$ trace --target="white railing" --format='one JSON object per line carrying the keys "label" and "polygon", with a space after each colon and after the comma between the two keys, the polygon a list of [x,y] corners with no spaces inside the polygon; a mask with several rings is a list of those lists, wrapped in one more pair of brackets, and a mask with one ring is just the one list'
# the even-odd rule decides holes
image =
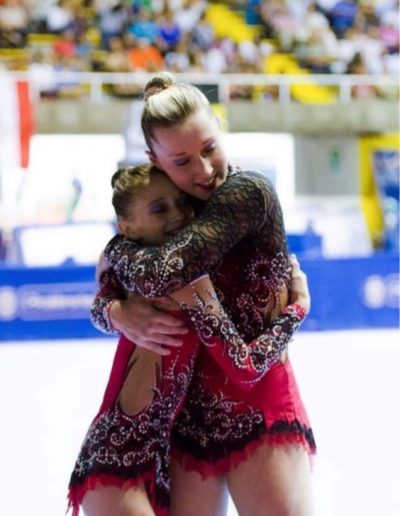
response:
{"label": "white railing", "polygon": [[[221,102],[228,103],[230,99],[230,85],[274,85],[278,87],[278,98],[281,103],[288,103],[292,101],[291,89],[292,85],[316,85],[334,87],[337,91],[337,100],[341,103],[348,103],[352,100],[351,92],[354,85],[371,85],[380,88],[393,88],[397,96],[400,88],[399,79],[396,75],[340,75],[332,74],[326,75],[318,74],[296,75],[234,74],[180,73],[182,74],[175,74],[176,80],[201,85],[216,85],[218,89],[218,97]],[[94,102],[101,102],[107,94],[103,91],[106,84],[133,84],[144,86],[154,74],[139,72],[120,73],[94,72],[54,71],[54,80],[59,83],[73,81],[79,84],[89,84],[89,98]],[[28,80],[35,83],[35,76],[29,72],[13,72],[0,70],[0,74],[10,75],[14,80]]]}

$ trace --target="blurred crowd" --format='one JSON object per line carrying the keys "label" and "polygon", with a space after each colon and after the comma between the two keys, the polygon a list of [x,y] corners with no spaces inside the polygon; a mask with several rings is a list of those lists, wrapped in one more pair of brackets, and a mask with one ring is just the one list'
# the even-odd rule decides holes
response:
{"label": "blurred crowd", "polygon": [[[273,54],[288,54],[295,58],[299,65],[313,73],[399,74],[399,2],[395,0],[322,0],[318,1],[298,0],[241,0],[221,2],[242,13],[245,22],[255,27],[252,39],[239,41],[227,36],[221,37],[207,15],[210,2],[201,0],[0,0],[0,67],[31,71],[39,82],[42,96],[57,96],[61,94],[78,97],[86,92],[73,73],[79,71],[102,71],[113,72],[170,70],[174,72],[237,73],[266,73],[266,63]],[[123,97],[133,97],[138,94],[138,87],[131,84],[110,85],[112,94]],[[360,97],[380,94],[373,88],[364,88],[359,91]],[[68,72],[62,83],[56,80],[54,72],[59,70]]]}

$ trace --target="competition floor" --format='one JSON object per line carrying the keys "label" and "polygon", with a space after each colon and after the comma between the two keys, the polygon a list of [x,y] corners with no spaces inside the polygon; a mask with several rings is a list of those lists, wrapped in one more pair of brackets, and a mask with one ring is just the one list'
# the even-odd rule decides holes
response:
{"label": "competition floor", "polygon": [[[324,333],[300,333],[291,344],[291,355],[298,382],[313,425],[319,450],[314,470],[314,485],[316,516],[400,516],[400,336],[397,330],[379,331],[356,331]],[[66,487],[71,469],[88,424],[98,407],[113,355],[115,340],[95,340],[28,343],[9,343],[0,345],[0,393],[1,398],[0,451],[0,514],[4,516],[63,516],[66,508],[65,499]],[[237,516],[231,504],[228,516]]]}

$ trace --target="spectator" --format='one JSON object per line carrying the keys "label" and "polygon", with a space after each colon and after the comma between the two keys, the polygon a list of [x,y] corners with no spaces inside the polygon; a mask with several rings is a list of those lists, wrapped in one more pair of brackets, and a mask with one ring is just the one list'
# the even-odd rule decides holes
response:
{"label": "spectator", "polygon": [[204,53],[199,50],[195,49],[188,51],[188,55],[190,63],[188,70],[189,73],[204,73]]}
{"label": "spectator", "polygon": [[109,40],[114,37],[122,36],[129,21],[130,15],[130,11],[122,2],[115,0],[97,0],[95,6],[96,9],[99,16],[99,27],[101,35],[101,47],[105,50],[109,50]]}
{"label": "spectator", "polygon": [[154,44],[157,42],[159,35],[159,27],[151,17],[150,13],[146,9],[141,9],[135,16],[127,28],[128,33],[135,37],[137,39],[145,38],[147,40],[152,44]]}
{"label": "spectator", "polygon": [[358,6],[358,10],[356,18],[356,22],[362,31],[366,32],[370,27],[378,28],[380,25],[380,20],[377,14],[375,7],[372,3],[362,3]]}
{"label": "spectator", "polygon": [[296,33],[297,27],[296,19],[283,0],[264,0],[260,8],[260,16],[268,31],[270,31],[269,36],[278,38],[280,42],[280,46],[286,51],[290,51]]}
{"label": "spectator", "polygon": [[400,28],[400,19],[399,14],[400,4],[399,0],[387,0],[386,3],[380,4],[377,10],[380,17],[381,23],[386,26],[387,24],[392,25],[398,29]]}
{"label": "spectator", "polygon": [[207,6],[207,2],[203,0],[183,0],[181,7],[175,11],[175,21],[180,28],[183,33],[191,33],[199,21],[203,12],[204,12]]}
{"label": "spectator", "polygon": [[174,13],[168,8],[159,19],[159,24],[158,22],[159,30],[160,42],[163,48],[167,51],[176,49],[182,38],[182,32],[179,26],[174,19]]}
{"label": "spectator", "polygon": [[357,6],[354,0],[339,0],[333,7],[329,12],[329,16],[332,28],[338,38],[340,39],[344,38],[346,33],[348,29],[352,28],[354,25],[357,13]]}
{"label": "spectator", "polygon": [[380,36],[383,42],[388,53],[391,54],[399,53],[400,33],[400,17],[398,11],[395,16],[393,12],[386,12],[384,16],[382,16],[382,21],[380,27]]}
{"label": "spectator", "polygon": [[104,60],[104,70],[108,72],[127,72],[129,69],[129,62],[128,55],[123,42],[122,38],[118,37],[112,37],[109,41],[110,50],[106,54]]}
{"label": "spectator", "polygon": [[384,72],[383,61],[382,57],[385,51],[385,47],[380,35],[380,31],[378,27],[374,26],[370,26],[365,33],[363,38],[360,36],[362,42],[361,51],[363,55],[367,70],[367,73],[380,74]]}
{"label": "spectator", "polygon": [[53,50],[56,58],[61,59],[65,57],[74,57],[76,54],[76,47],[74,33],[70,30],[64,30],[57,39],[53,42]]}
{"label": "spectator", "polygon": [[128,58],[131,69],[136,70],[141,70],[150,72],[159,71],[164,68],[164,60],[158,48],[150,43],[146,38],[141,38],[137,40],[131,38],[131,47],[128,53]]}
{"label": "spectator", "polygon": [[57,96],[57,86],[56,75],[51,54],[45,53],[39,50],[38,50],[33,53],[31,62],[28,66],[28,70],[32,83],[33,90],[37,96],[48,98],[53,98]]}
{"label": "spectator", "polygon": [[[351,93],[353,98],[360,99],[366,99],[375,98],[381,95],[377,87],[371,84],[357,83],[352,86]],[[361,53],[356,53],[354,57],[350,63],[348,69],[348,74],[359,75],[365,75],[367,72],[366,64]]]}
{"label": "spectator", "polygon": [[167,69],[175,73],[179,73],[188,72],[190,65],[190,60],[187,52],[188,44],[185,39],[179,43],[178,47],[174,50],[167,52],[165,56],[165,64]]}
{"label": "spectator", "polygon": [[92,43],[88,39],[86,31],[82,33],[77,35],[75,39],[75,52],[77,57],[83,62],[90,62],[90,57],[93,51],[93,47]]}
{"label": "spectator", "polygon": [[40,33],[47,33],[47,25],[46,21],[48,12],[50,8],[55,4],[55,0],[29,0],[29,6],[31,17],[30,27],[33,32]]}
{"label": "spectator", "polygon": [[[384,70],[385,73],[392,74],[396,76],[400,76],[400,58],[398,53],[391,53],[385,52],[382,57]],[[397,98],[400,92],[398,86],[397,87]]]}
{"label": "spectator", "polygon": [[65,98],[79,99],[87,93],[86,87],[82,84],[77,76],[77,72],[80,72],[78,60],[73,56],[62,56],[60,60],[54,66],[56,72],[62,72],[62,75],[56,75],[57,79],[57,96]]}
{"label": "spectator", "polygon": [[[253,96],[254,90],[254,85],[242,84],[231,84],[229,90],[229,95],[230,99],[252,100]],[[257,66],[253,64],[247,63],[239,53],[237,53],[234,61],[230,65],[228,71],[238,73],[256,73],[260,71]]]}
{"label": "spectator", "polygon": [[297,28],[296,33],[296,39],[302,42],[307,41],[315,30],[324,30],[329,29],[329,22],[327,18],[319,9],[316,2],[310,2],[307,7],[301,20]]}
{"label": "spectator", "polygon": [[308,69],[314,73],[330,73],[332,62],[337,58],[339,51],[338,44],[335,36],[328,26],[327,28],[314,29],[309,36],[308,40],[297,44],[294,51],[301,65]]}
{"label": "spectator", "polygon": [[29,12],[21,0],[5,0],[3,5],[0,5],[0,45],[6,47],[23,47],[26,43],[26,36],[28,31],[30,18]]}
{"label": "spectator", "polygon": [[347,31],[344,38],[338,41],[341,53],[347,63],[350,63],[357,53],[361,53],[363,57],[366,68],[366,73],[383,73],[383,63],[382,58],[385,48],[379,36],[379,29],[374,27],[370,27],[365,34],[357,21],[356,25]]}
{"label": "spectator", "polygon": [[[114,37],[109,40],[110,50],[106,55],[103,64],[104,71],[111,72],[128,72],[130,69],[130,65],[127,51],[126,50],[122,38]],[[142,87],[135,84],[127,83],[120,84],[114,84],[110,85],[110,90],[113,95],[118,97],[129,98],[137,97],[142,94]]]}
{"label": "spectator", "polygon": [[[207,2],[201,0],[112,0],[30,0],[32,18],[21,0],[0,0],[0,45],[8,47],[22,46],[27,32],[42,27],[46,7],[46,25],[49,31],[60,36],[53,47],[54,54],[63,58],[79,57],[74,66],[85,70],[106,69],[118,71],[135,70],[158,70],[165,66],[174,71],[191,71],[215,73],[262,73],[266,57],[277,51],[295,53],[302,64],[314,72],[346,73],[349,65],[357,53],[361,53],[367,73],[397,73],[400,67],[399,58],[400,23],[398,13],[398,0],[381,0],[378,8],[367,2],[326,0],[299,2],[295,0],[252,0],[255,9],[259,5],[265,23],[269,24],[271,35],[278,40],[274,45],[256,38],[236,44],[230,37],[216,39],[212,25],[207,20],[206,12]],[[24,20],[22,31],[6,29],[4,19]],[[26,69],[27,61],[7,58],[7,66],[11,69]],[[128,41],[122,53],[111,46],[111,40],[116,37]],[[32,60],[33,68],[40,67],[44,70],[50,63],[35,56]],[[111,52],[106,60],[102,52],[93,52],[97,47],[96,38],[100,32],[101,48]],[[329,22],[341,33],[341,39],[337,39]],[[129,38],[129,32],[141,37]],[[185,49],[180,45],[184,37]],[[86,37],[89,28],[90,42]],[[128,54],[128,46],[133,50]]]}
{"label": "spectator", "polygon": [[251,65],[253,68],[253,72],[262,72],[262,68],[265,55],[265,50],[262,45],[262,43],[257,35],[251,40],[245,40],[238,43],[238,52],[246,65]]}
{"label": "spectator", "polygon": [[74,28],[74,13],[71,7],[71,3],[67,0],[60,0],[55,4],[50,7],[47,13],[46,22],[47,30],[51,33],[58,34],[68,29],[73,30]]}
{"label": "spectator", "polygon": [[194,28],[192,34],[192,43],[194,47],[199,49],[203,51],[208,51],[211,47],[215,38],[214,29],[211,24],[207,21],[206,14],[204,11],[201,16],[199,21]]}
{"label": "spectator", "polygon": [[228,61],[222,48],[221,40],[216,39],[209,51],[205,54],[203,63],[204,65],[204,72],[212,74],[218,74],[226,72],[228,67]]}

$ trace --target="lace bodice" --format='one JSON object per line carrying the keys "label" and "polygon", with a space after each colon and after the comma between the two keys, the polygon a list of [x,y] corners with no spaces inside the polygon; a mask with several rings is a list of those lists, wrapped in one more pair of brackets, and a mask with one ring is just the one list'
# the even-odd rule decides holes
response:
{"label": "lace bodice", "polygon": [[160,247],[143,248],[131,240],[119,235],[113,238],[106,247],[105,255],[124,288],[147,297],[157,297],[167,295],[204,274],[212,272],[221,262],[224,256],[239,242],[245,238],[250,238],[259,251],[268,256],[275,256],[279,251],[287,255],[287,247],[281,210],[274,188],[268,179],[260,173],[235,169],[230,171],[226,181],[213,194],[200,214],[176,236]]}
{"label": "lace bodice", "polygon": [[[200,276],[208,269],[214,286],[223,307],[216,313],[210,311],[210,304],[198,299],[195,306],[182,305],[196,327],[199,337],[231,380],[246,388],[260,379],[281,356],[293,334],[305,317],[304,311],[297,305],[287,306],[287,287],[291,277],[281,211],[274,191],[268,180],[259,173],[232,171],[225,183],[214,194],[199,217],[175,239],[162,247],[142,249],[130,240],[117,236],[107,245],[106,254],[114,270],[103,284],[92,311],[92,318],[96,326],[106,331],[112,330],[108,315],[107,306],[112,297],[106,284],[116,284],[115,273],[126,289],[151,297],[166,294],[176,290]],[[203,259],[205,264],[198,263]]]}
{"label": "lace bodice", "polygon": [[[210,278],[207,274],[171,296],[178,301],[182,298],[180,305],[183,311],[187,313],[201,342],[226,374],[229,379],[244,389],[250,388],[258,382],[268,372],[270,368],[280,360],[293,334],[305,317],[305,312],[302,306],[295,303],[285,306],[279,310],[279,315],[261,330],[261,334],[251,341],[245,341],[220,303]],[[251,303],[251,295],[248,290],[246,298],[253,310],[252,316],[258,316],[262,321],[264,308],[257,310],[255,303]],[[252,334],[252,324],[248,320],[242,327],[243,333]],[[264,296],[267,303],[269,296]],[[233,307],[233,313],[237,312]]]}

